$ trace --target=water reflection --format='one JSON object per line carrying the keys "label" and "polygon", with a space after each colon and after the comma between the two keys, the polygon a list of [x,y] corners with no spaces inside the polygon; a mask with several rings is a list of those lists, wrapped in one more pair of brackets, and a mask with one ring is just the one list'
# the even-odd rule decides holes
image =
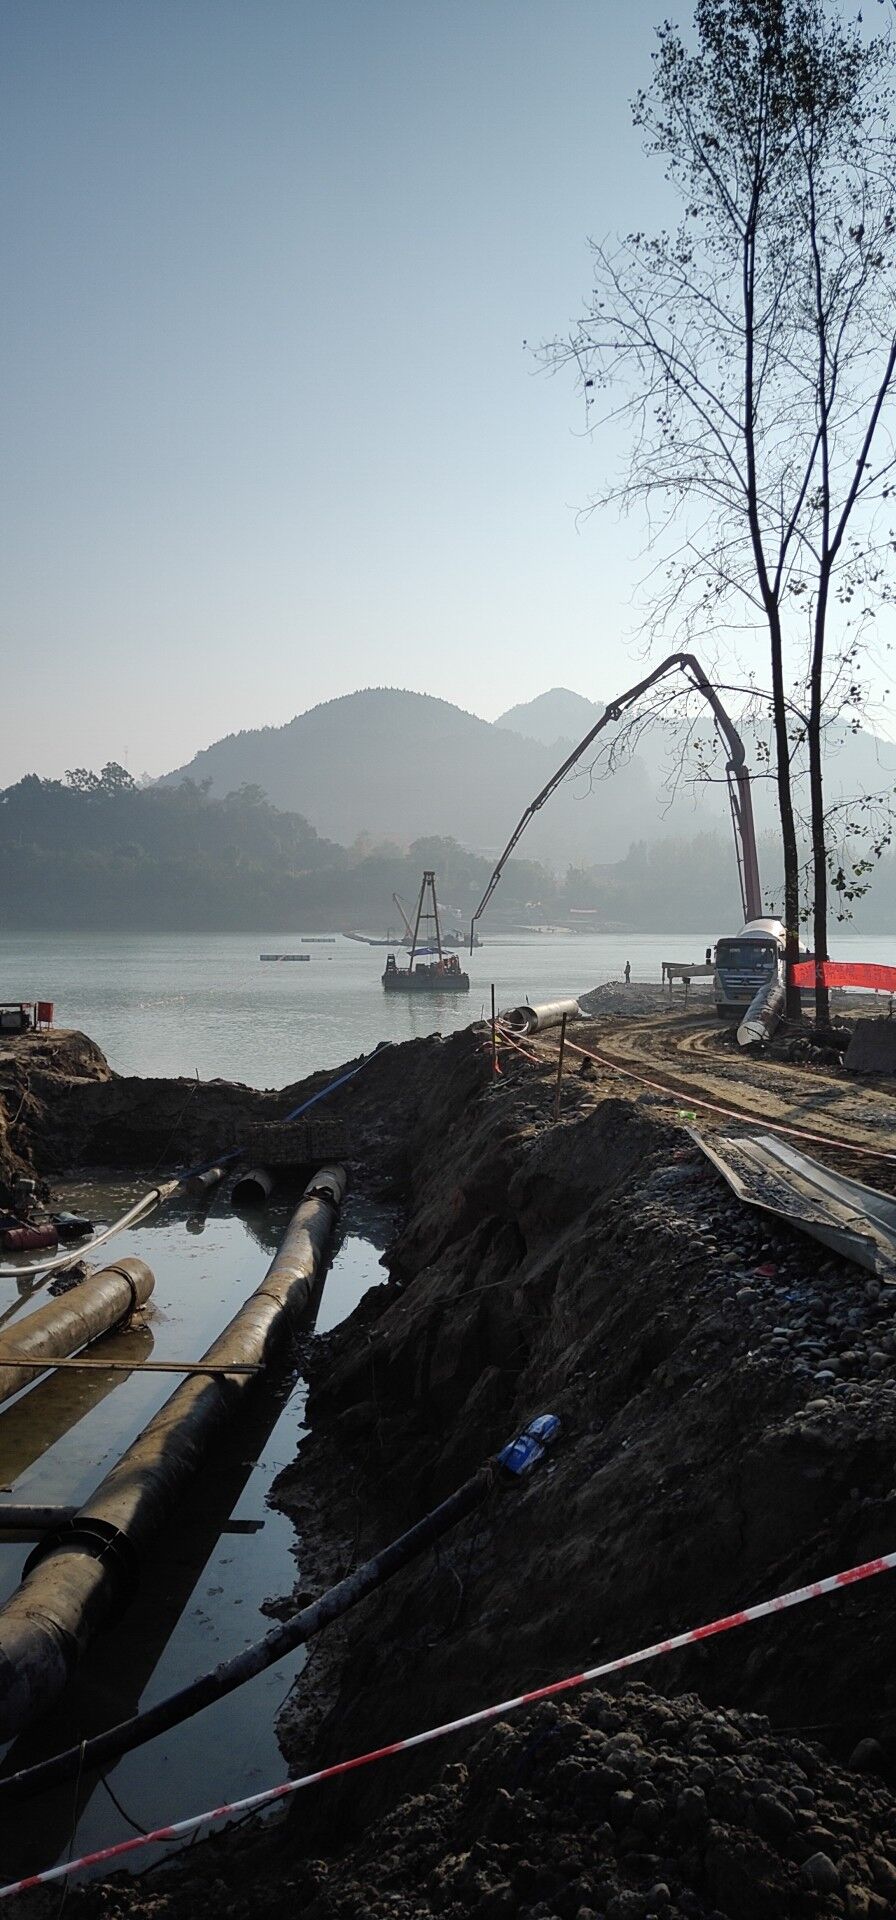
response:
{"label": "water reflection", "polygon": [[[2,1771],[14,1770],[109,1727],[205,1671],[268,1630],[263,1601],[292,1591],[300,1549],[291,1522],[265,1505],[273,1477],[296,1455],[304,1407],[304,1385],[287,1378],[279,1389],[252,1395],[239,1422],[221,1442],[145,1562],[140,1590],[127,1612],[105,1629],[59,1703],[8,1750]],[[101,1351],[134,1362],[133,1374],[57,1373],[0,1410],[0,1481],[16,1482],[16,1500],[79,1505],[178,1383],[169,1376],[138,1373],[140,1357],[197,1359],[259,1281],[279,1243],[290,1208],[287,1193],[278,1189],[275,1206],[237,1217],[221,1193],[206,1212],[192,1203],[164,1210],[121,1237],[113,1252],[144,1257],[157,1275],[147,1326],[108,1337]],[[300,1651],[192,1721],[125,1757],[107,1772],[117,1797],[143,1826],[158,1824],[195,1804],[198,1780],[213,1800],[247,1792],[284,1772],[275,1729],[280,1706],[305,1658]],[[128,1835],[129,1827],[92,1775],[82,1781],[74,1834],[72,1783],[19,1808],[0,1844],[0,1871],[9,1878],[49,1863],[70,1844],[79,1852]],[[321,1333],[336,1325],[382,1277],[378,1258],[394,1231],[394,1216],[348,1194],[331,1265],[310,1309]],[[115,1216],[131,1189],[84,1181],[65,1189],[65,1205],[88,1202],[96,1220]],[[0,1592],[15,1586],[28,1546],[0,1538]],[[111,1399],[112,1388],[126,1383],[127,1391]],[[203,1234],[186,1230],[199,1220]]]}
{"label": "water reflection", "polygon": [[[22,1390],[0,1413],[0,1478],[4,1491],[13,1491],[22,1475],[60,1441],[112,1392],[133,1378],[131,1371],[91,1372],[62,1369]],[[144,1323],[105,1337],[95,1356],[136,1369],[153,1354],[154,1338],[150,1327]]]}

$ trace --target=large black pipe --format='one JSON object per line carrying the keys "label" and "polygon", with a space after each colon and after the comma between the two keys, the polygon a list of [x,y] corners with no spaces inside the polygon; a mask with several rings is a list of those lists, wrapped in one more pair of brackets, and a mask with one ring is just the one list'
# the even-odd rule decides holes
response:
{"label": "large black pipe", "polygon": [[[22,1585],[0,1612],[0,1740],[10,1739],[56,1699],[92,1639],[134,1585],[141,1556],[166,1519],[223,1424],[240,1408],[259,1376],[223,1373],[189,1377],[174,1393],[78,1513],[71,1525],[38,1545],[27,1563]],[[309,1305],[345,1186],[345,1171],[336,1167],[315,1176],[286,1231],[281,1247],[261,1284],[202,1358],[217,1366],[273,1363],[292,1324]]]}
{"label": "large black pipe", "polygon": [[145,1304],[155,1285],[153,1273],[142,1260],[129,1256],[114,1266],[92,1274],[66,1294],[50,1302],[18,1322],[0,1337],[0,1403],[24,1386],[33,1384],[41,1375],[40,1361],[49,1370],[55,1360],[76,1354],[102,1335],[122,1325],[134,1309]]}
{"label": "large black pipe", "polygon": [[29,1794],[112,1761],[174,1727],[258,1675],[333,1622],[393,1576],[485,1500],[492,1486],[494,1470],[490,1462],[408,1531],[306,1607],[251,1646],[161,1702],[98,1735],[0,1781],[0,1800]]}
{"label": "large black pipe", "polygon": [[[29,1468],[70,1432],[77,1424],[133,1376],[126,1371],[105,1373],[98,1370],[59,1369],[41,1376],[32,1391],[3,1406],[0,1430],[2,1437],[2,1478],[6,1484],[15,1487]],[[103,1356],[129,1362],[137,1373],[143,1361],[152,1357],[154,1343],[150,1327],[132,1322],[125,1330],[104,1335]]]}

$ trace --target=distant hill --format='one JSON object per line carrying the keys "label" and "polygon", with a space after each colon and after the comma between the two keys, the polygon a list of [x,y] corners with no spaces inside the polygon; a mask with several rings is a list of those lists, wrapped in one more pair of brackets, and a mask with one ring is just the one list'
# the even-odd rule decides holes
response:
{"label": "distant hill", "polygon": [[[502,847],[520,814],[551,775],[558,761],[553,747],[485,721],[446,701],[402,690],[370,688],[320,705],[280,726],[226,736],[166,778],[211,781],[211,793],[220,798],[248,783],[261,786],[274,806],[306,815],[325,836],[350,845],[360,833],[405,845],[419,837],[448,835],[475,851],[493,853]],[[633,840],[657,833],[658,817],[645,770],[636,761],[589,794],[587,776],[569,784],[529,829],[524,850],[527,857],[562,867],[569,862],[604,860],[620,855]]]}
{"label": "distant hill", "polygon": [[498,716],[493,724],[549,746],[569,742],[574,744],[585,735],[601,716],[604,707],[568,689],[554,688],[528,702],[515,706]]}
{"label": "distant hill", "polygon": [[[558,687],[487,722],[447,701],[398,689],[373,688],[324,703],[280,726],[228,735],[165,778],[169,784],[188,776],[221,799],[246,785],[259,786],[275,807],[306,817],[322,835],[350,847],[362,835],[403,846],[420,837],[451,837],[474,852],[493,855],[503,846],[524,809],[547,782],[570,745],[578,741],[600,715],[601,706],[570,690]],[[521,853],[562,873],[569,864],[600,864],[619,859],[632,843],[730,830],[721,763],[718,784],[694,786],[685,779],[672,805],[666,782],[692,730],[673,720],[642,732],[634,759],[622,760],[610,777],[589,778],[587,754],[581,773],[573,774],[529,826]],[[828,750],[829,795],[865,793],[896,785],[896,745],[843,730]],[[766,777],[756,779],[753,798],[759,830],[776,826],[774,783]],[[756,768],[762,763],[747,732],[747,757]],[[705,738],[711,734],[709,715],[696,729]]]}

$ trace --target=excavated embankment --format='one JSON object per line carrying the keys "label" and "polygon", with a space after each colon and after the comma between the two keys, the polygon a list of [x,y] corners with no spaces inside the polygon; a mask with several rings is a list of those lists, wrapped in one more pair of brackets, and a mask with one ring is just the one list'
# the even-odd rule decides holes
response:
{"label": "excavated embankment", "polygon": [[[551,1072],[511,1058],[496,1081],[472,1032],[385,1052],[333,1105],[351,1124],[359,1182],[403,1202],[406,1223],[389,1256],[388,1277],[339,1331],[311,1345],[311,1434],[277,1488],[301,1535],[301,1590],[319,1586],[423,1513],[536,1412],[558,1412],[563,1428],[551,1456],[522,1482],[499,1476],[485,1508],[318,1645],[280,1725],[295,1770],[335,1760],[580,1668],[896,1546],[896,1296],[807,1241],[748,1216],[650,1094],[617,1099],[575,1076],[566,1083],[562,1121],[551,1124]],[[477,1914],[535,1920],[638,1920],[645,1915],[896,1915],[896,1685],[891,1676],[893,1590],[887,1575],[862,1586],[643,1668],[644,1685],[587,1694],[371,1769],[302,1796],[273,1831],[215,1841],[186,1878],[70,1893],[83,1913],[298,1912],[307,1920]]]}

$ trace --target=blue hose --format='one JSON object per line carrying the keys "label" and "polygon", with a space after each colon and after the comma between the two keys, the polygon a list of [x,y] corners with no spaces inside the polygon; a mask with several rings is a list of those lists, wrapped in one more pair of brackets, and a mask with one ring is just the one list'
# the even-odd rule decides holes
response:
{"label": "blue hose", "polygon": [[[358,1065],[339,1076],[284,1116],[279,1124],[285,1125],[293,1121],[358,1075],[369,1064],[372,1059],[393,1045],[393,1042],[381,1042],[371,1054],[364,1057]],[[218,1154],[184,1171],[179,1177],[182,1182],[215,1166],[223,1166],[246,1155],[247,1148],[239,1146],[222,1155]]]}

